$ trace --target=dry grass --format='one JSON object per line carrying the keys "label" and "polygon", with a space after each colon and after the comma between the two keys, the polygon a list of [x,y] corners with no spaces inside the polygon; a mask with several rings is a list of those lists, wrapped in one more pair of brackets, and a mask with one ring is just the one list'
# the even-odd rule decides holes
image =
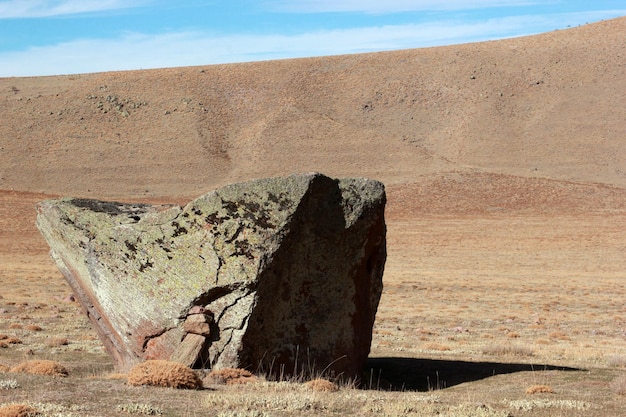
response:
{"label": "dry grass", "polygon": [[[625,21],[604,23],[597,33],[590,27],[552,33],[539,38],[384,54],[231,66],[59,77],[0,80],[4,136],[29,139],[5,141],[0,188],[20,191],[0,191],[0,333],[4,334],[1,362],[14,365],[27,357],[54,358],[71,365],[68,379],[16,374],[20,389],[0,390],[0,402],[22,402],[44,412],[34,401],[68,405],[53,412],[74,417],[128,415],[134,403],[157,407],[167,416],[284,417],[327,415],[363,417],[544,416],[592,417],[625,416],[624,385],[624,286],[626,227],[623,168],[624,142],[619,140],[625,121],[615,109],[624,109],[623,54]],[[22,192],[43,189],[49,194],[180,203],[233,180],[311,169],[335,175],[366,176],[385,181],[387,192],[388,257],[383,291],[372,342],[372,356],[414,365],[396,378],[374,374],[369,387],[385,386],[385,379],[398,386],[399,392],[349,389],[319,393],[295,383],[218,384],[210,390],[141,389],[107,377],[113,366],[77,304],[61,302],[71,290],[47,254],[49,249],[35,228],[35,202],[54,196]],[[87,96],[110,94],[149,102],[122,122],[113,115],[96,112]],[[410,392],[401,384],[435,378],[442,366],[454,370],[454,379],[435,392]],[[164,117],[164,111],[180,105],[182,94],[203,102],[207,111],[187,106]],[[558,394],[525,395],[525,388],[538,383],[558,388]],[[53,336],[73,341],[70,345],[47,346]],[[440,342],[450,350],[424,350],[425,344]],[[27,323],[41,324],[42,331],[26,331]],[[373,111],[363,112],[363,104],[375,99]],[[215,145],[225,152],[208,152],[202,147]],[[5,343],[10,336],[21,339],[21,344]],[[563,365],[588,371],[557,370]],[[16,95],[8,89],[15,83],[21,92]],[[540,76],[545,84],[531,84]],[[424,366],[434,371],[425,377]]]}
{"label": "dry grass", "polygon": [[532,394],[545,393],[553,394],[554,392],[553,388],[547,385],[533,385],[529,387],[524,391],[528,394]]}
{"label": "dry grass", "polygon": [[63,377],[68,376],[68,371],[63,365],[55,361],[49,360],[30,360],[19,364],[11,368],[9,372],[18,373],[26,373],[36,375],[54,376]]}
{"label": "dry grass", "polygon": [[129,385],[136,386],[141,386],[145,385],[176,388],[179,389],[201,389],[203,386],[202,381],[194,371],[188,367],[176,362],[161,360],[150,360],[134,366],[129,372],[127,379]]}
{"label": "dry grass", "polygon": [[626,396],[626,375],[622,375],[613,380],[610,385],[612,390],[617,394],[622,396]]}
{"label": "dry grass", "polygon": [[234,385],[250,383],[254,383],[259,381],[258,377],[257,377],[247,370],[238,368],[224,368],[222,369],[214,370],[209,373],[205,379],[208,383],[219,384]]}
{"label": "dry grass", "polygon": [[33,417],[42,415],[36,409],[28,405],[24,404],[8,404],[0,407],[0,417]]}
{"label": "dry grass", "polygon": [[496,356],[528,357],[533,356],[534,352],[531,348],[524,346],[517,345],[499,344],[492,345],[486,346],[482,348],[482,353],[487,355]]}
{"label": "dry grass", "polygon": [[325,379],[318,378],[307,382],[304,385],[309,389],[313,391],[320,392],[334,392],[339,390],[339,386],[335,383]]}
{"label": "dry grass", "polygon": [[613,367],[626,368],[626,355],[613,355],[608,358],[607,362],[610,367]]}
{"label": "dry grass", "polygon": [[25,328],[26,330],[35,331],[41,331],[43,330],[41,326],[33,324],[29,325],[28,324]]}
{"label": "dry grass", "polygon": [[124,412],[130,414],[153,415],[161,415],[163,414],[162,410],[158,407],[153,406],[148,404],[140,403],[131,403],[127,404],[121,404],[116,407],[117,411]]}
{"label": "dry grass", "polygon": [[65,346],[69,344],[69,342],[67,338],[56,337],[48,339],[45,343],[47,347],[56,347]]}

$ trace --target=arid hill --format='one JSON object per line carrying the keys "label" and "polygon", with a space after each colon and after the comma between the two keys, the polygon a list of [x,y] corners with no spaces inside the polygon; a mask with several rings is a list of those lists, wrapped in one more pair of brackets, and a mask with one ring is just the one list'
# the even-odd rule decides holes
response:
{"label": "arid hill", "polygon": [[[0,79],[0,374],[27,358],[57,360],[68,367],[69,376],[52,381],[30,375],[3,375],[0,403],[31,402],[62,404],[75,415],[129,415],[128,406],[159,406],[164,415],[267,414],[286,416],[330,414],[362,416],[397,415],[574,416],[597,417],[626,415],[626,305],[626,233],[626,17],[530,37],[464,45],[356,55],[240,64],[66,76]],[[264,384],[223,386],[181,395],[171,390],[136,388],[106,376],[114,367],[80,307],[71,301],[71,290],[48,255],[49,248],[35,227],[35,203],[54,195],[182,203],[226,183],[252,178],[319,170],[330,176],[364,176],[384,181],[387,191],[387,257],[382,298],[377,310],[369,361],[371,368],[364,390],[322,394]],[[385,393],[377,389],[387,387],[401,391]]]}
{"label": "arid hill", "polygon": [[495,174],[499,183],[510,181],[525,189],[525,182],[551,187],[562,181],[576,183],[575,196],[599,185],[626,188],[626,17],[536,36],[455,46],[329,57],[237,64],[64,76],[0,79],[0,189],[118,199],[192,197],[225,183],[257,177],[319,170],[333,176],[366,176],[384,181],[392,193],[400,185],[436,183],[450,172],[463,180],[454,182],[460,193]]}

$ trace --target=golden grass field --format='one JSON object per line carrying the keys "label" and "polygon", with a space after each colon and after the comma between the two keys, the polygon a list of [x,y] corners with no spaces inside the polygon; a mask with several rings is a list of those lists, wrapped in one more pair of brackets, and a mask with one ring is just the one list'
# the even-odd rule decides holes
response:
{"label": "golden grass field", "polygon": [[[626,103],[625,92],[626,18],[536,36],[479,44],[378,54],[194,68],[0,80],[0,297],[0,404],[25,403],[49,416],[297,416],[306,415],[391,416],[626,416]],[[387,183],[388,256],[368,369],[359,385],[343,382],[337,392],[317,392],[299,381],[264,381],[240,385],[208,384],[204,391],[131,386],[117,373],[79,305],[68,299],[71,291],[47,254],[47,246],[35,227],[35,203],[61,194],[110,199],[182,203],[223,183],[252,177],[315,170],[334,175],[370,176]],[[66,366],[69,377],[54,377],[2,371],[32,358],[54,360]],[[105,113],[93,102],[112,94],[137,102],[126,117],[114,109]],[[482,85],[462,87],[473,73]],[[317,93],[322,86],[335,94]]]}

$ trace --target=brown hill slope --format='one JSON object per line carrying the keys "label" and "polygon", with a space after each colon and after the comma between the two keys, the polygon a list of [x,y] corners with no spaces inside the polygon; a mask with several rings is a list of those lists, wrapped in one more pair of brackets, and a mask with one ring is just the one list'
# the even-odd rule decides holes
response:
{"label": "brown hill slope", "polygon": [[255,177],[315,170],[338,176],[365,176],[380,179],[393,186],[420,181],[421,176],[450,171],[494,174],[626,186],[626,67],[626,17],[571,29],[522,38],[446,47],[343,56],[199,67],[48,77],[0,78],[0,189],[113,198],[193,196],[224,183]]}

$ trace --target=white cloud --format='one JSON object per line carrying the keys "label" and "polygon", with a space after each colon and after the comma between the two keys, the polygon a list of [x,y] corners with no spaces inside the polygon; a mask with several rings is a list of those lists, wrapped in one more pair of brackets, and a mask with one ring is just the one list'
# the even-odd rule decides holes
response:
{"label": "white cloud", "polygon": [[58,0],[54,1],[36,0],[7,0],[5,1],[0,1],[0,19],[7,18],[36,18],[78,14],[82,13],[106,11],[111,10],[132,8],[148,3],[144,0]]}
{"label": "white cloud", "polygon": [[177,32],[154,35],[131,33],[117,39],[86,39],[45,47],[32,48],[24,51],[0,53],[0,77],[65,74],[200,65],[312,56],[330,55],[422,47],[479,41],[543,32],[591,21],[624,15],[626,10],[609,13],[601,12],[550,15],[546,16],[522,16],[492,19],[479,22],[441,21],[430,23],[331,30],[303,33],[295,35],[245,35],[217,36],[203,32]]}
{"label": "white cloud", "polygon": [[313,13],[338,12],[390,13],[420,11],[444,11],[478,9],[493,7],[513,7],[526,6],[545,2],[526,0],[475,0],[471,1],[465,0],[387,0],[383,1],[379,0],[269,0],[264,4],[272,10],[293,13]]}

